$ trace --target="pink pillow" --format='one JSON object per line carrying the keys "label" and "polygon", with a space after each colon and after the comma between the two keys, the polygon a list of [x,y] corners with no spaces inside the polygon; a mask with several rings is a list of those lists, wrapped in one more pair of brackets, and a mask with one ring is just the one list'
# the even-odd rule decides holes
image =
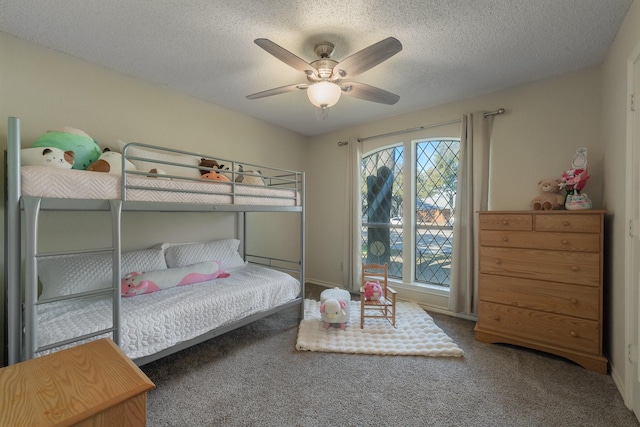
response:
{"label": "pink pillow", "polygon": [[153,292],[165,289],[207,281],[219,278],[225,278],[231,276],[220,267],[220,261],[209,261],[183,267],[158,270],[147,272],[132,272],[126,275],[121,282],[121,295],[126,297],[139,295]]}

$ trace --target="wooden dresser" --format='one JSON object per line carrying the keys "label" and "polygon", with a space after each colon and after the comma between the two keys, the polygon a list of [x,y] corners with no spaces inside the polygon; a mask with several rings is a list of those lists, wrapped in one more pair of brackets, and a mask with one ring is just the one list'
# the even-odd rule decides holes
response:
{"label": "wooden dresser", "polygon": [[475,328],[476,340],[489,343],[508,343],[548,352],[571,360],[590,370],[607,374],[607,359],[602,355],[603,307],[603,241],[604,211],[588,210],[584,211],[488,211],[479,213],[479,290],[478,321]]}
{"label": "wooden dresser", "polygon": [[146,425],[146,392],[155,386],[148,378],[109,338],[95,341],[0,369],[0,426],[20,427],[25,426],[62,426],[129,427]]}

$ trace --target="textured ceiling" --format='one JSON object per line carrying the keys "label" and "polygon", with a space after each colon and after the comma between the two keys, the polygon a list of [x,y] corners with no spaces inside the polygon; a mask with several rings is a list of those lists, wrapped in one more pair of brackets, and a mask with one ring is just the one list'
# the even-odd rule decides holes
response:
{"label": "textured ceiling", "polygon": [[[175,90],[307,135],[315,135],[349,126],[495,91],[504,88],[600,64],[633,0],[367,0],[339,2],[315,2],[295,0],[54,0],[0,0],[0,30],[27,40]],[[390,35],[402,41],[403,50],[388,60],[354,79],[400,95],[400,102],[390,106],[344,96],[323,121],[318,119],[304,92],[293,92],[256,100],[246,100],[246,95],[272,88],[306,81],[304,75],[278,60],[253,43],[255,38],[267,38],[309,62],[316,59],[312,49],[317,42],[327,40],[337,45],[333,59],[338,61]]]}

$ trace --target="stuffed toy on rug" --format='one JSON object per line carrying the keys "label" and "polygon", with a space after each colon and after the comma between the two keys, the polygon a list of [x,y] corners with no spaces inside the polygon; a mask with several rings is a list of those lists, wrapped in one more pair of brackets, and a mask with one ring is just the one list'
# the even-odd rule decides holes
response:
{"label": "stuffed toy on rug", "polygon": [[375,281],[367,281],[363,287],[364,297],[366,301],[376,301],[380,300],[383,291],[382,287],[379,282]]}
{"label": "stuffed toy on rug", "polygon": [[337,287],[332,289],[325,289],[320,296],[320,308],[321,318],[324,323],[324,327],[327,329],[333,324],[337,325],[343,330],[345,330],[346,324],[350,319],[350,295],[348,291]]}

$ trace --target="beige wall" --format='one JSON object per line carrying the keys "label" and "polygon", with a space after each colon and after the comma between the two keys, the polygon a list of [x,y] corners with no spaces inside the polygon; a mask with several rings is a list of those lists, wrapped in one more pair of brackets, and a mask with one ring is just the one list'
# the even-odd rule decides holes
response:
{"label": "beige wall", "polygon": [[[564,170],[569,168],[575,150],[583,146],[588,148],[589,169],[591,177],[586,188],[596,207],[601,207],[602,170],[603,156],[600,135],[601,73],[598,67],[516,87],[487,95],[420,111],[312,138],[309,156],[310,161],[306,168],[308,180],[307,211],[308,236],[307,255],[307,280],[334,286],[342,284],[343,275],[339,268],[344,261],[343,236],[347,231],[344,215],[344,186],[347,148],[338,146],[336,142],[453,120],[467,112],[492,111],[502,107],[508,112],[494,119],[490,175],[491,209],[529,209],[530,202],[537,194],[538,180],[559,177]],[[411,298],[433,307],[447,307],[446,298],[425,291],[422,295],[410,294]],[[424,133],[428,136],[452,136],[452,126],[459,133],[459,125],[432,128]],[[379,144],[373,140],[366,143],[365,149]]]}
{"label": "beige wall", "polygon": [[604,147],[604,182],[603,195],[604,207],[611,213],[609,220],[608,264],[607,297],[605,309],[607,313],[606,334],[608,338],[607,346],[612,366],[612,375],[619,387],[624,389],[626,352],[625,347],[625,321],[627,314],[625,310],[625,247],[627,232],[625,220],[626,201],[625,190],[628,183],[626,177],[626,134],[628,103],[627,84],[627,60],[640,41],[640,3],[636,1],[629,10],[603,65],[602,132],[600,136]]}
{"label": "beige wall", "polygon": [[[136,79],[61,53],[23,41],[0,32],[0,149],[6,149],[7,116],[15,116],[21,118],[23,147],[27,147],[40,135],[50,129],[66,125],[85,130],[103,146],[116,146],[117,139],[142,142],[183,149],[228,158],[290,169],[301,169],[307,140],[302,136],[248,117],[171,91],[161,86]],[[203,240],[214,237],[232,235],[234,228],[234,218],[223,214],[125,213],[123,225],[123,249],[147,247],[162,241]],[[108,213],[75,214],[66,212],[43,214],[41,232],[44,236],[39,247],[43,251],[75,247],[108,246],[110,238],[107,229]],[[293,246],[285,243],[299,237],[299,227],[289,227],[290,232],[275,239],[275,227],[262,227],[250,236],[264,236],[266,240],[249,242],[259,246],[275,246],[278,255],[291,255]]]}

